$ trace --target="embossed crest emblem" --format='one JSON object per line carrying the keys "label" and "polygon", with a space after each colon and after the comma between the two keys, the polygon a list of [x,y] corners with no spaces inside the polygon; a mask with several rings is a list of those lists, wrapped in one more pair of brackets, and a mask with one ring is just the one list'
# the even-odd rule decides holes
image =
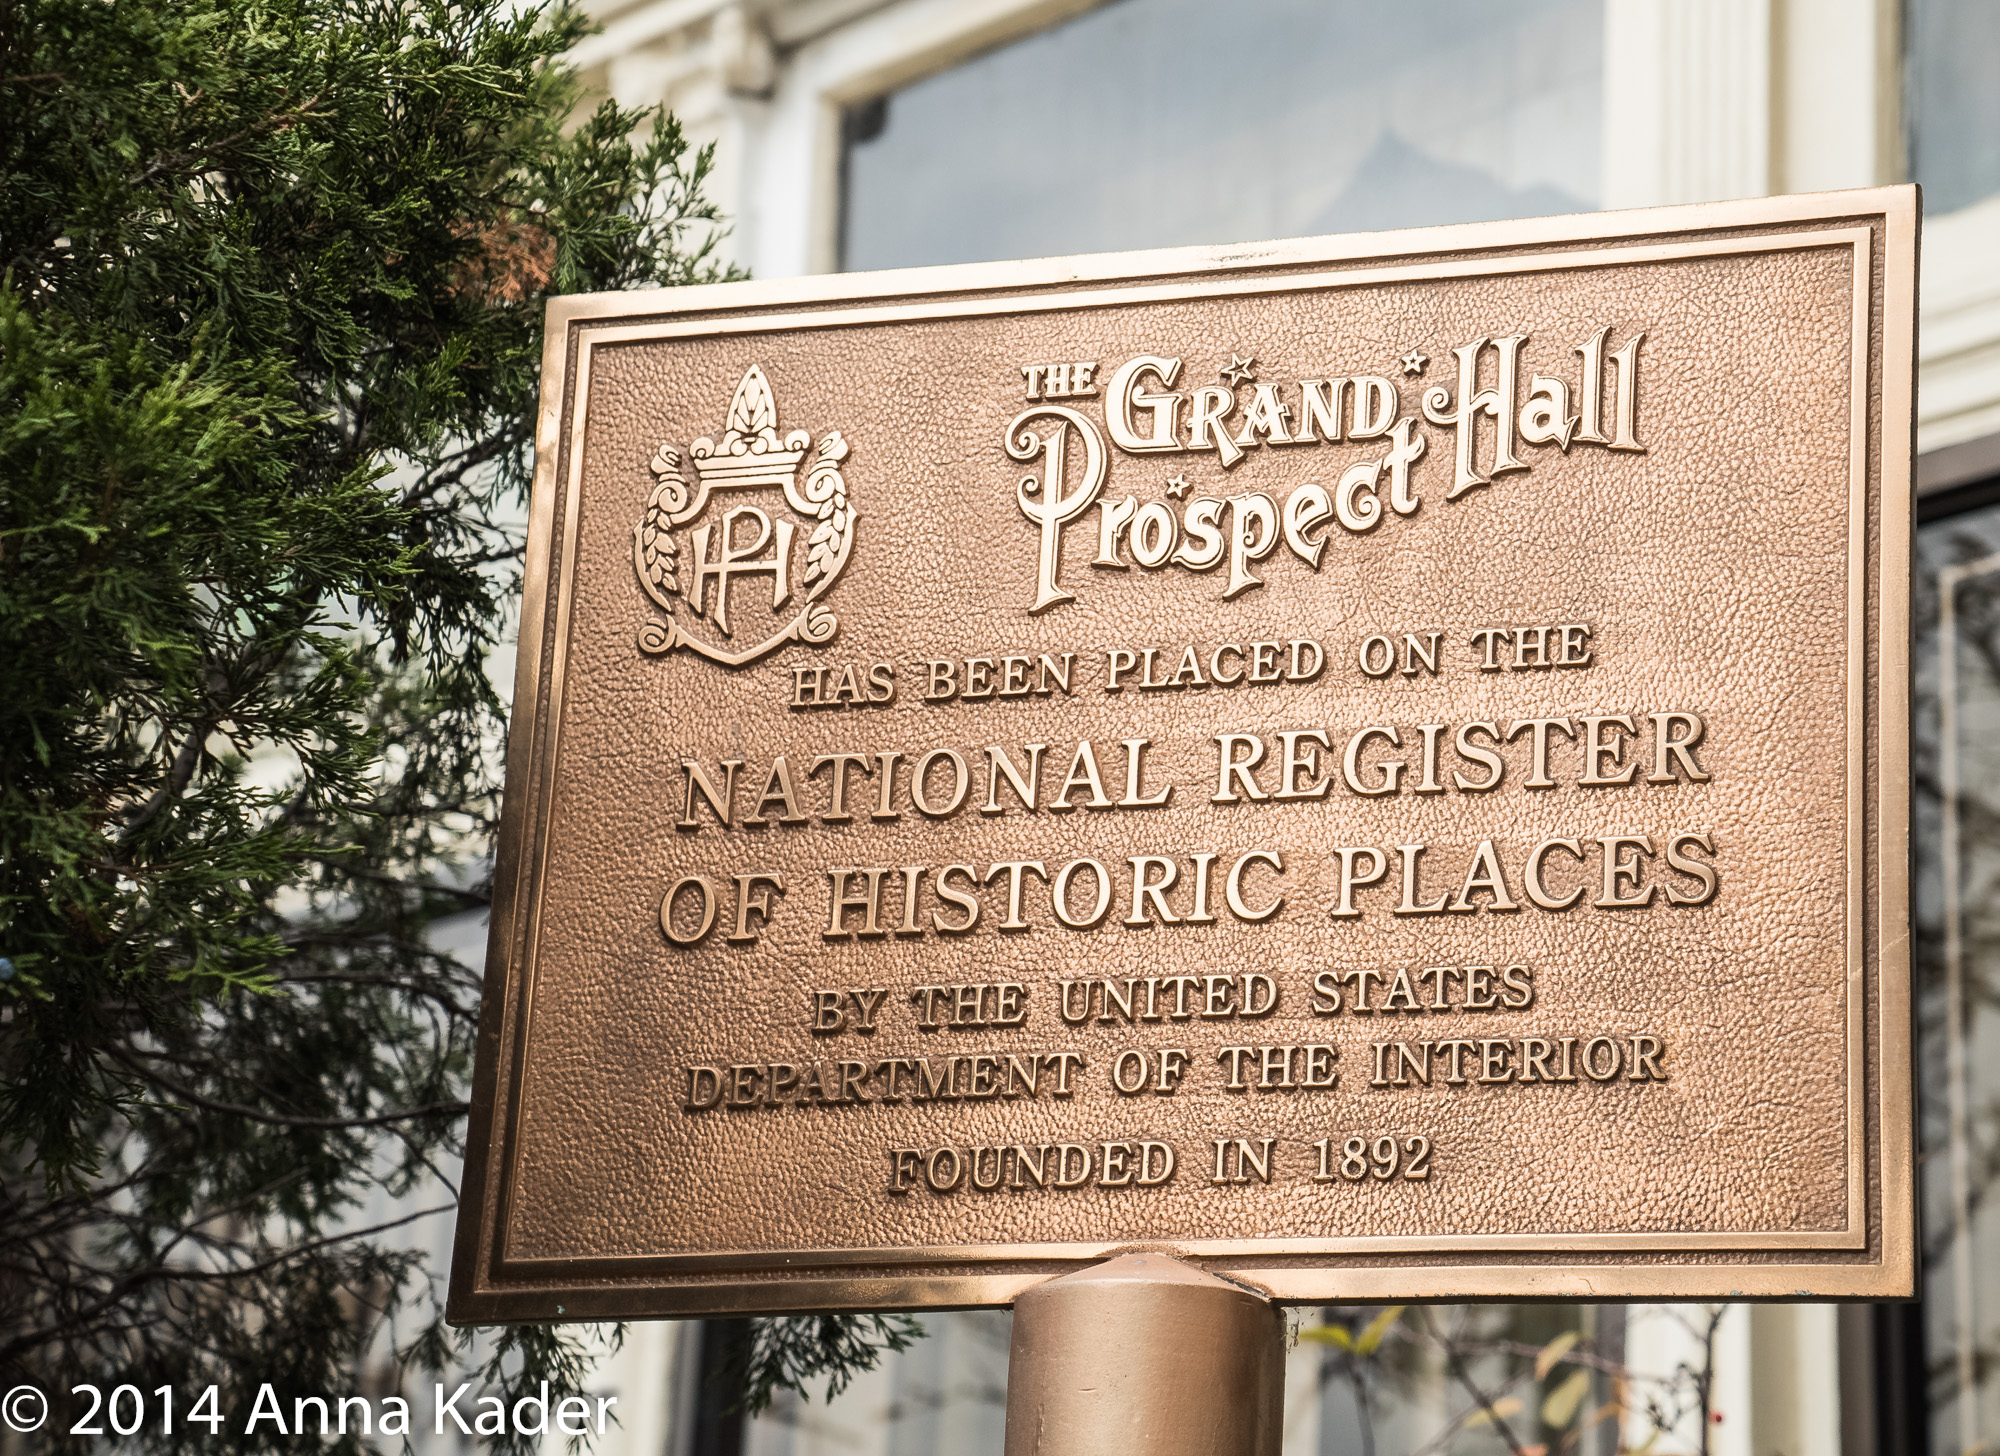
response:
{"label": "embossed crest emblem", "polygon": [[[722,438],[697,438],[683,454],[668,443],[660,446],[649,465],[656,483],[634,535],[633,560],[640,586],[668,620],[647,622],[638,635],[640,651],[657,656],[681,646],[728,667],[745,666],[793,639],[816,646],[831,640],[839,623],[821,599],[841,575],[852,551],[857,521],[840,468],[850,449],[837,429],[826,433],[806,463],[812,438],[802,429],[780,437],[776,402],[766,374],[754,363],[745,373],[731,401]],[[783,518],[779,500],[803,521]],[[695,484],[688,482],[683,458],[692,462]],[[761,603],[767,584],[771,598],[768,614]],[[704,520],[712,495],[719,509]],[[739,634],[756,640],[739,647]]]}

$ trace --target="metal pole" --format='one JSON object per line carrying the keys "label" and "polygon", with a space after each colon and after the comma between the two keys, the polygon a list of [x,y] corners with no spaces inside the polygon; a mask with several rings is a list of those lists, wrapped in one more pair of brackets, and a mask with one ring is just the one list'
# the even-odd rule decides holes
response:
{"label": "metal pole", "polygon": [[1124,1255],[1032,1288],[1016,1300],[1009,1369],[1005,1456],[1280,1456],[1285,1353],[1282,1315],[1268,1299],[1162,1254]]}

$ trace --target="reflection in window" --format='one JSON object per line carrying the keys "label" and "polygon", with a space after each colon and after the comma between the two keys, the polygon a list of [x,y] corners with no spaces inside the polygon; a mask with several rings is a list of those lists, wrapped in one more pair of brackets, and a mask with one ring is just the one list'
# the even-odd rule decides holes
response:
{"label": "reflection in window", "polygon": [[1924,185],[1926,211],[1934,215],[1957,210],[2000,193],[2000,5],[1993,0],[1908,0],[1906,19],[1908,120],[1912,179]]}
{"label": "reflection in window", "polygon": [[1925,1339],[1931,1397],[1931,1449],[1938,1453],[1985,1450],[2000,1438],[2000,1152],[2000,509],[1990,508],[1937,523],[1920,532],[1917,612],[1919,628],[1913,745],[1916,939],[1919,1006]]}
{"label": "reflection in window", "polygon": [[850,110],[844,130],[843,267],[864,269],[1404,227],[1589,210],[1599,199],[1603,0],[1432,0],[1409,6],[1350,0],[1123,0]]}

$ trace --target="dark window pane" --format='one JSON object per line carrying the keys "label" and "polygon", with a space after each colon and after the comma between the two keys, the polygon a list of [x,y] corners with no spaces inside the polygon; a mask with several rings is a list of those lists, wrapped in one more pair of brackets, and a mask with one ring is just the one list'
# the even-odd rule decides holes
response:
{"label": "dark window pane", "polygon": [[1913,732],[1916,970],[1918,983],[1924,1318],[1932,1452],[1984,1450],[2000,1430],[2000,1197],[2000,904],[2000,508],[1990,507],[1933,523],[1919,531],[1916,616],[1918,628]]}

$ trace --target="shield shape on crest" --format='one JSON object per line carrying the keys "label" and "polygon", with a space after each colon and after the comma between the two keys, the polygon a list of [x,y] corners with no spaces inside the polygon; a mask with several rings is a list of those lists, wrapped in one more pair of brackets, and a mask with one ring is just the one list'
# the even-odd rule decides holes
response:
{"label": "shield shape on crest", "polygon": [[832,639],[839,623],[821,600],[848,564],[857,520],[840,467],[850,449],[838,430],[829,431],[813,450],[808,431],[779,434],[776,400],[764,371],[752,363],[734,392],[721,439],[699,438],[683,452],[663,443],[649,464],[656,483],[634,533],[633,562],[639,585],[668,619],[648,621],[637,638],[640,651],[656,656],[682,647],[727,667],[744,667],[793,639],[816,647]]}

